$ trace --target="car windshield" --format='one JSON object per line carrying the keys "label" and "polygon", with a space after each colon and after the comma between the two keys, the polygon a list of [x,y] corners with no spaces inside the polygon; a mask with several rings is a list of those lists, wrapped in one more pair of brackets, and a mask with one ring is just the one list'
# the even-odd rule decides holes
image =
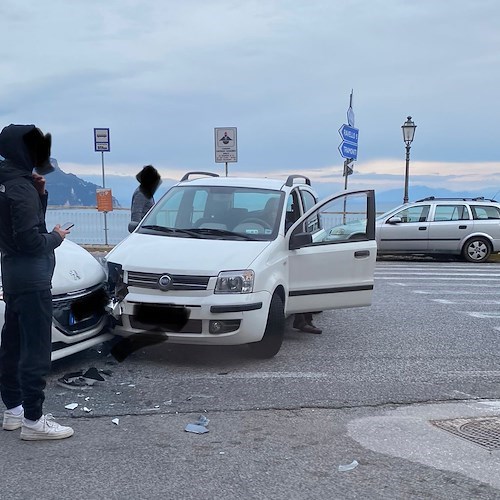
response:
{"label": "car windshield", "polygon": [[272,240],[277,236],[282,216],[284,195],[282,191],[240,187],[220,186],[173,186],[158,202],[141,223],[138,232],[174,237],[213,239],[254,240]]}

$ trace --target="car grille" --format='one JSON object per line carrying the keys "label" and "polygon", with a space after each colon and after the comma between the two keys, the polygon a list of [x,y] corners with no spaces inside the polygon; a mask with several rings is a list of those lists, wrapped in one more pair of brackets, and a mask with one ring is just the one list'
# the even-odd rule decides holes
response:
{"label": "car grille", "polygon": [[53,295],[53,317],[55,326],[65,334],[69,336],[76,335],[96,327],[104,319],[105,313],[106,294],[103,286],[100,286],[82,290],[74,294]]}
{"label": "car grille", "polygon": [[[169,290],[175,291],[194,290],[199,291],[206,290],[209,282],[210,276],[203,276],[181,275],[169,274],[172,280]],[[132,286],[151,289],[160,289],[158,282],[161,276],[169,273],[146,273],[129,271],[127,282],[128,286]]]}

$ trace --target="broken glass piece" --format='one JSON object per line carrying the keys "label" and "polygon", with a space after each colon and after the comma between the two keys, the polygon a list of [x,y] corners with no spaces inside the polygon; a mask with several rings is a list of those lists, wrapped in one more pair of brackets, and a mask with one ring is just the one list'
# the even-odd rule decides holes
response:
{"label": "broken glass piece", "polygon": [[353,470],[355,468],[359,465],[357,461],[355,460],[353,460],[350,464],[340,465],[338,466],[338,470],[342,472],[347,471]]}
{"label": "broken glass piece", "polygon": [[209,432],[209,430],[205,427],[201,425],[193,424],[187,424],[185,430],[185,431],[194,433],[199,434],[201,434]]}
{"label": "broken glass piece", "polygon": [[65,405],[65,407],[66,409],[73,410],[78,407],[78,403],[72,403]]}
{"label": "broken glass piece", "polygon": [[114,418],[113,420],[112,418],[112,423],[116,425],[119,425],[119,418]]}
{"label": "broken glass piece", "polygon": [[209,422],[209,419],[203,415],[200,415],[200,416],[196,422],[194,423],[197,425],[206,426],[204,427],[208,426]]}

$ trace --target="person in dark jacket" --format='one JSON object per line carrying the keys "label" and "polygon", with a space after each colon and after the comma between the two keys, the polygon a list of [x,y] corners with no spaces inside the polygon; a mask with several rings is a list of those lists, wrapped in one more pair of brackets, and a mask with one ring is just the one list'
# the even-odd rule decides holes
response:
{"label": "person in dark jacket", "polygon": [[139,222],[155,203],[154,198],[155,193],[161,183],[161,178],[157,170],[151,165],[146,165],[136,176],[136,178],[140,184],[134,192],[133,194],[131,206],[131,221]]}
{"label": "person in dark jacket", "polygon": [[51,283],[55,265],[54,249],[60,245],[69,231],[61,229],[58,224],[50,233],[46,230],[45,217],[48,195],[45,189],[45,174],[51,171],[50,159],[51,137],[33,125],[17,125],[11,124],[0,131],[0,241],[2,285],[5,304],[5,321],[1,332],[0,355],[0,389],[1,397],[7,409],[4,413],[3,429],[10,430],[21,428],[21,440],[60,439],[73,435],[73,429],[57,424],[50,414],[44,416],[42,408],[45,397],[46,376],[50,369],[51,357],[52,304]]}

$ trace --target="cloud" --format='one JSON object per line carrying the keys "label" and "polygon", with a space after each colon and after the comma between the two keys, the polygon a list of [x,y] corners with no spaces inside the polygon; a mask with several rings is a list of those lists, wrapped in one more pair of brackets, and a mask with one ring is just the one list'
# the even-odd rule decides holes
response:
{"label": "cloud", "polygon": [[230,170],[269,175],[275,172],[311,172],[319,181],[343,184],[338,129],[345,120],[350,91],[354,88],[354,108],[359,135],[359,157],[349,184],[400,184],[404,165],[404,146],[400,127],[410,113],[418,126],[412,148],[411,181],[487,186],[486,175],[495,183],[498,151],[495,139],[499,103],[496,90],[500,79],[500,33],[496,21],[500,16],[500,4],[495,0],[462,1],[422,0],[412,3],[399,0],[352,0],[347,2],[288,0],[251,0],[231,2],[220,0],[164,0],[52,1],[48,3],[7,0],[1,3],[2,35],[9,44],[0,61],[2,102],[0,112],[4,123],[35,123],[53,134],[55,156],[80,172],[99,171],[101,157],[93,152],[93,127],[110,127],[111,152],[105,156],[106,168],[120,172],[135,172],[148,162],[178,173],[193,170],[221,168],[214,164],[213,127],[238,126],[239,163]]}

